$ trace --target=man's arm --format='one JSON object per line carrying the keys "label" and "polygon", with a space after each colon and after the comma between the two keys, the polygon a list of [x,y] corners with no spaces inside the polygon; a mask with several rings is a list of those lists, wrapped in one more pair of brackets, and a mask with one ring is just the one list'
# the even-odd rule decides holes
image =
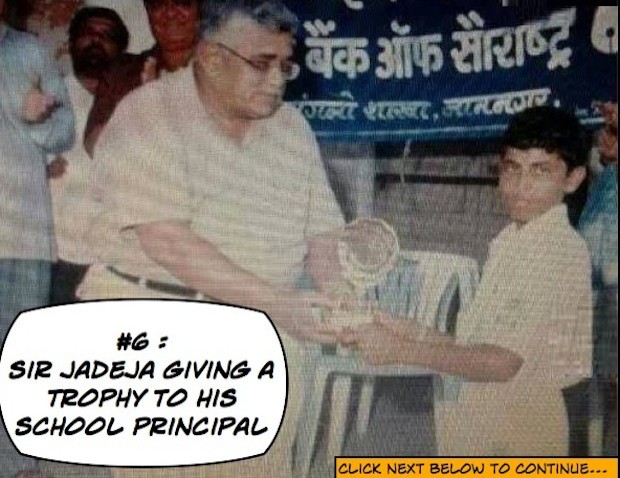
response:
{"label": "man's arm", "polygon": [[305,260],[305,269],[312,279],[316,289],[323,292],[332,290],[344,282],[338,256],[337,243],[345,225],[344,217],[331,188],[320,154],[318,145],[310,128],[303,119],[302,128],[306,130],[306,140],[307,160],[310,166],[309,181],[308,223],[306,232],[307,244],[307,252]]}
{"label": "man's arm", "polygon": [[329,301],[318,294],[308,292],[304,293],[290,289],[279,289],[240,267],[223,254],[210,242],[193,233],[185,223],[174,221],[137,225],[133,227],[143,250],[152,260],[162,266],[187,285],[207,295],[220,301],[266,311],[274,321],[288,333],[298,338],[329,342],[335,341],[333,334],[316,326],[312,313],[312,306],[317,305],[329,305]]}
{"label": "man's arm", "polygon": [[33,42],[32,51],[34,66],[34,73],[29,91],[23,100],[21,115],[29,136],[48,154],[57,154],[68,150],[73,144],[75,132],[74,116],[68,92],[60,73],[43,47]]}
{"label": "man's arm", "polygon": [[306,271],[312,280],[315,288],[320,291],[326,293],[337,290],[345,283],[338,253],[338,237],[342,230],[341,228],[316,236],[308,240],[307,253],[305,260],[305,267]]}

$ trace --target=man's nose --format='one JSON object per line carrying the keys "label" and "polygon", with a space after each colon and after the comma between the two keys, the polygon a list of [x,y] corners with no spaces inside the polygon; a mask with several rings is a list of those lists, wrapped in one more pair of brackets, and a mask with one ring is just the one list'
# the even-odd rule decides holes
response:
{"label": "man's nose", "polygon": [[88,36],[88,42],[90,45],[95,44],[99,44],[99,45],[106,41],[108,37],[108,36],[105,32],[93,31]]}
{"label": "man's nose", "polygon": [[268,85],[279,91],[282,91],[286,82],[286,77],[284,72],[279,64],[273,64],[269,69],[266,80],[267,80]]}

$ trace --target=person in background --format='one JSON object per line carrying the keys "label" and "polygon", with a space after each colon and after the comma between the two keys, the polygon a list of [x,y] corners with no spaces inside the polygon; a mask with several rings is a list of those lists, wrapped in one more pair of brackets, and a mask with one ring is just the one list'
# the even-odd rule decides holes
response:
{"label": "person in background", "polygon": [[[51,268],[55,258],[54,235],[50,194],[47,175],[47,155],[61,153],[71,147],[74,137],[74,119],[70,99],[64,83],[46,50],[33,36],[13,29],[5,23],[5,0],[0,1],[0,345],[16,317],[22,311],[49,305]],[[0,478],[10,478],[18,473],[37,468],[37,462],[31,458],[22,456],[15,450],[6,433],[4,425],[0,423]]]}
{"label": "person in background", "polygon": [[[69,27],[69,46],[73,74],[66,78],[76,117],[76,142],[71,150],[59,157],[53,162],[54,170],[62,172],[52,176],[51,185],[59,259],[54,266],[52,280],[52,303],[59,304],[76,302],[75,290],[93,261],[93,257],[84,241],[84,232],[97,210],[87,193],[96,160],[93,156],[98,138],[120,101],[131,91],[154,77],[152,65],[147,55],[133,55],[126,52],[130,37],[124,22],[114,10],[103,7],[83,7],[76,12]],[[54,478],[107,478],[112,475],[108,467],[88,467],[41,461],[40,468]]]}
{"label": "person in background", "polygon": [[579,122],[573,115],[551,107],[535,107],[515,115],[503,137],[499,184],[502,200],[512,221],[492,242],[479,286],[472,304],[458,315],[456,338],[413,323],[382,318],[375,324],[347,331],[342,337],[343,342],[357,347],[368,361],[376,364],[407,363],[466,378],[457,401],[436,403],[439,456],[562,456],[568,453],[569,432],[562,390],[591,374],[591,336],[592,316],[589,255],[584,241],[569,224],[564,197],[577,189],[585,177],[587,143]]}
{"label": "person in background", "polygon": [[[147,2],[146,7],[152,30],[156,33],[157,43],[155,47],[139,54],[126,53],[130,35],[121,18],[114,10],[103,7],[84,7],[76,12],[69,29],[69,45],[74,75],[79,85],[74,81],[69,81],[75,104],[80,105],[79,120],[85,107],[90,108],[85,121],[78,121],[78,136],[83,139],[83,144],[76,145],[70,154],[77,156],[73,166],[67,177],[54,179],[55,216],[59,226],[59,248],[62,259],[55,266],[52,294],[53,302],[57,304],[74,302],[76,289],[91,262],[91,255],[82,239],[95,205],[87,199],[86,189],[92,164],[84,154],[94,158],[96,142],[120,101],[131,91],[158,76],[160,70],[175,70],[187,65],[197,38],[197,26],[198,10],[197,1],[186,2]],[[62,157],[52,165],[60,166],[65,162]]]}
{"label": "person in background", "polygon": [[579,229],[587,243],[592,257],[593,273],[592,281],[595,294],[594,337],[594,352],[593,361],[598,409],[597,413],[603,417],[602,444],[602,454],[606,456],[618,456],[617,386],[618,378],[617,348],[618,344],[618,179],[617,171],[618,153],[618,107],[617,103],[608,102],[597,105],[604,119],[604,126],[598,134],[595,155],[595,167],[591,168],[593,177],[588,192],[588,200],[579,220]]}
{"label": "person in background", "polygon": [[201,0],[144,0],[144,4],[153,36],[156,42],[152,49],[145,53],[154,58],[158,74],[162,72],[173,72],[185,67],[189,64],[193,56],[195,46],[198,40],[198,35],[200,16],[200,6]]}
{"label": "person in background", "polygon": [[130,40],[128,50],[131,53],[140,53],[150,49],[154,44],[154,39],[150,30],[146,11],[143,2],[139,0],[135,0],[130,2],[126,0],[83,0],[83,6],[88,7],[101,7],[108,8],[117,12],[130,33]]}
{"label": "person in background", "polygon": [[126,52],[129,42],[129,32],[118,14],[113,10],[101,7],[86,7],[78,10],[69,27],[69,47],[74,75],[85,90],[93,96],[93,103],[89,113],[82,139],[85,150],[93,158],[95,145],[99,135],[111,117],[117,104],[131,91],[154,77],[153,66],[147,52],[139,54],[130,54]]}
{"label": "person in background", "polygon": [[[76,12],[69,27],[69,44],[73,74],[66,78],[76,117],[76,143],[71,150],[53,161],[51,186],[57,235],[59,259],[54,267],[52,285],[52,303],[59,304],[76,302],[75,291],[91,262],[90,255],[82,237],[90,217],[94,212],[92,203],[87,200],[87,187],[93,164],[92,160],[97,140],[121,99],[131,91],[154,77],[152,61],[144,54],[137,55],[126,53],[129,37],[129,33],[120,17],[114,10],[101,7],[83,7]],[[67,168],[67,159],[72,164]]]}

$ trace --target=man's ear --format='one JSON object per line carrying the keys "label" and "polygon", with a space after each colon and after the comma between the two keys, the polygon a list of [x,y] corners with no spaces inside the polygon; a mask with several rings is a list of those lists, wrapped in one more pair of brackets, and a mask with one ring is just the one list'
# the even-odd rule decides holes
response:
{"label": "man's ear", "polygon": [[580,166],[573,169],[567,176],[565,183],[564,192],[567,194],[571,194],[575,192],[579,187],[586,177],[586,170],[584,166]]}
{"label": "man's ear", "polygon": [[196,48],[197,56],[197,60],[205,70],[211,73],[219,71],[222,59],[219,49],[216,43],[210,41],[202,40],[198,42]]}

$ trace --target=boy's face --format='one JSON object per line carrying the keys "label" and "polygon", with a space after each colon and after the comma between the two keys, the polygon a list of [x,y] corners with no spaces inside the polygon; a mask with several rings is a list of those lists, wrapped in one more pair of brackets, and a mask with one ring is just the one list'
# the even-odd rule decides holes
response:
{"label": "boy's face", "polygon": [[500,162],[500,191],[503,203],[511,219],[521,225],[543,214],[553,207],[562,203],[564,196],[573,192],[577,189],[585,176],[585,171],[583,167],[575,168],[569,174],[567,164],[555,153],[548,153],[543,149],[535,148],[524,150],[512,148],[507,148]]}

